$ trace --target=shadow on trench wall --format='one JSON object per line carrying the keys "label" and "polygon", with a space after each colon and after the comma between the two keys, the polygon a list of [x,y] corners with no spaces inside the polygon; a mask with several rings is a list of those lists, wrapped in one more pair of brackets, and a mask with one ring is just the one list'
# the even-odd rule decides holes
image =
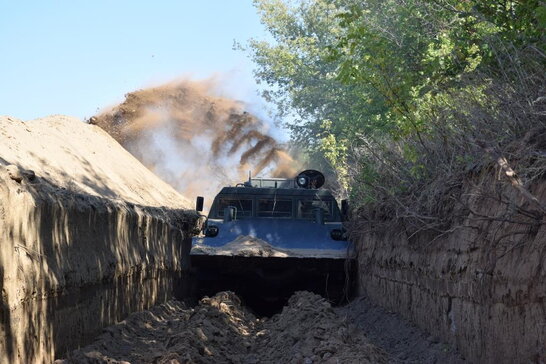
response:
{"label": "shadow on trench wall", "polygon": [[8,298],[4,293],[3,285],[4,275],[4,270],[3,265],[0,265],[0,293],[2,293],[0,304],[0,339],[3,339],[4,343],[4,359],[10,362],[14,361],[14,351],[12,337],[12,330],[11,315],[8,304],[7,306]]}
{"label": "shadow on trench wall", "polygon": [[122,319],[132,312],[145,309],[155,304],[170,299],[185,273],[191,241],[190,232],[194,222],[194,215],[186,210],[173,210],[140,206],[126,203],[119,203],[93,196],[68,192],[41,179],[32,183],[25,180],[20,184],[0,174],[0,198],[2,202],[0,265],[0,290],[2,294],[0,322],[0,362],[18,363],[50,362],[67,351],[86,344],[106,326]]}
{"label": "shadow on trench wall", "polygon": [[[461,190],[461,206],[457,207],[453,215],[463,217],[441,234],[436,231],[408,232],[405,226],[389,220],[389,229],[379,232],[369,232],[361,235],[359,248],[360,293],[367,296],[375,303],[391,311],[397,312],[427,331],[458,347],[459,351],[471,362],[480,363],[546,363],[546,215],[534,210],[532,205],[522,203],[521,196],[510,186],[499,185],[494,176],[488,175],[483,183],[467,183]],[[541,201],[546,202],[546,183],[541,182],[528,187],[529,191]],[[504,196],[519,203],[518,208],[500,200],[497,196]]]}

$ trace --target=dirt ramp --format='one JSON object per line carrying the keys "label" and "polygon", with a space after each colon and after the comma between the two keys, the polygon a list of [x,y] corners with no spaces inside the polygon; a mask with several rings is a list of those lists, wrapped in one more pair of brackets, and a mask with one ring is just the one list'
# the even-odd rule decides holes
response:
{"label": "dirt ramp", "polygon": [[173,296],[173,290],[188,264],[191,230],[196,217],[188,208],[186,199],[160,180],[143,166],[106,133],[98,128],[64,116],[55,116],[25,123],[12,118],[0,118],[0,289],[2,293],[0,309],[0,363],[30,363],[51,362],[56,355],[86,343],[105,326],[122,319],[130,313],[167,300]]}
{"label": "dirt ramp", "polygon": [[297,292],[280,314],[268,319],[258,319],[243,305],[238,297],[230,292],[221,292],[211,298],[205,298],[194,308],[187,308],[175,300],[153,308],[149,311],[134,314],[118,325],[107,328],[101,336],[92,345],[70,353],[66,360],[58,360],[58,364],[82,363],[260,363],[386,363],[385,354],[369,343],[362,333],[335,313],[328,302],[319,296],[308,292]]}

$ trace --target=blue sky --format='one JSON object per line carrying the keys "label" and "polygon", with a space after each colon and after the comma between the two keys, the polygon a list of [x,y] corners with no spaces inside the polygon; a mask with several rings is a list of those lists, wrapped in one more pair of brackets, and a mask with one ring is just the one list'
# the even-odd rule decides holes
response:
{"label": "blue sky", "polygon": [[119,0],[67,1],[54,0],[30,1],[0,0],[0,115],[8,115],[26,120],[53,114],[67,114],[81,118],[93,116],[98,110],[121,101],[125,93],[188,75],[195,79],[205,78],[217,74],[224,80],[223,94],[251,103],[251,111],[257,112],[263,106],[255,91],[257,87],[252,77],[252,63],[243,52],[232,50],[234,40],[244,42],[251,37],[262,39],[267,38],[251,0],[222,0],[137,1]]}

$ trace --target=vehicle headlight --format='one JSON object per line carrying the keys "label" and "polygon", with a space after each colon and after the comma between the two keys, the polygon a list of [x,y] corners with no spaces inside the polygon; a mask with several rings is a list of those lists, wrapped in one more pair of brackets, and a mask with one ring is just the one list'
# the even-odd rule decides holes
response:
{"label": "vehicle headlight", "polygon": [[219,232],[219,228],[217,226],[211,225],[206,228],[204,233],[206,237],[213,237],[217,236]]}
{"label": "vehicle headlight", "polygon": [[332,229],[330,233],[332,239],[335,240],[347,240],[346,235],[342,229]]}

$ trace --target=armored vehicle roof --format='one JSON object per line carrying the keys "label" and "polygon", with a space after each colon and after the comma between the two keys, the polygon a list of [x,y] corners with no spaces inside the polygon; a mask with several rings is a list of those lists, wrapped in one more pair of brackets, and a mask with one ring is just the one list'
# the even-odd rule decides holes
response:
{"label": "armored vehicle roof", "polygon": [[322,196],[326,197],[332,195],[330,191],[325,189],[316,189],[294,188],[271,188],[249,187],[224,187],[219,193],[218,195],[270,195],[297,196]]}

